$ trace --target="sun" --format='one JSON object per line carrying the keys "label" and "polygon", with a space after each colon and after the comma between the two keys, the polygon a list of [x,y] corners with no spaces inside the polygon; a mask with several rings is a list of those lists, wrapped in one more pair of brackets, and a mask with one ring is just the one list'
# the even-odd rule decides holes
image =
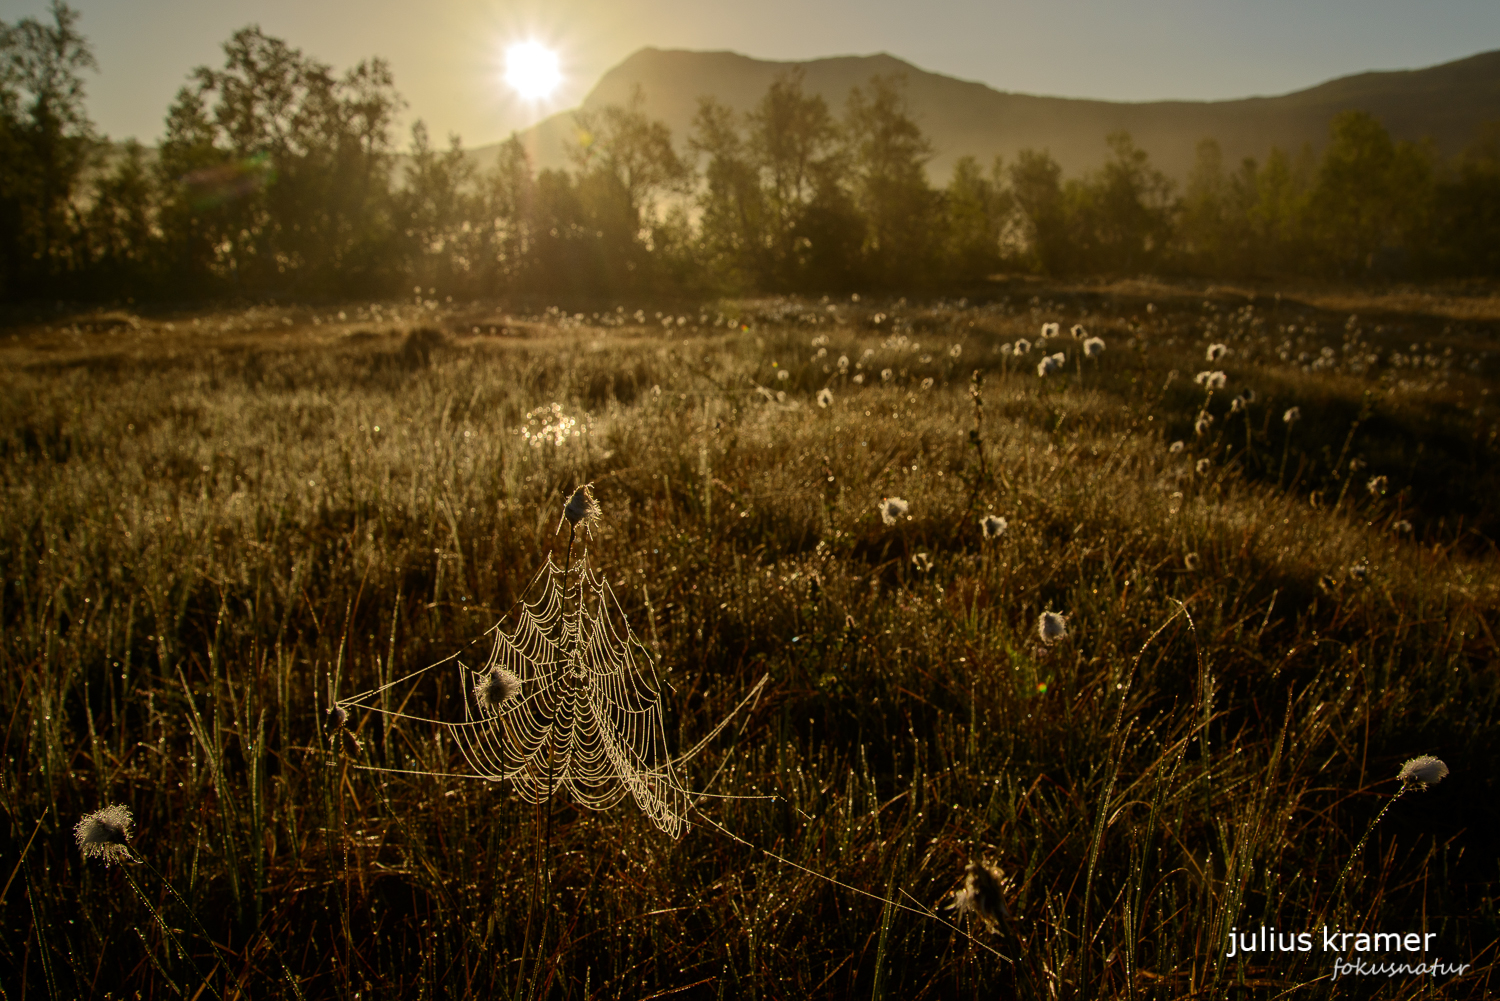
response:
{"label": "sun", "polygon": [[523,98],[529,100],[540,100],[549,97],[562,80],[557,53],[535,41],[526,41],[513,44],[506,49],[504,80]]}

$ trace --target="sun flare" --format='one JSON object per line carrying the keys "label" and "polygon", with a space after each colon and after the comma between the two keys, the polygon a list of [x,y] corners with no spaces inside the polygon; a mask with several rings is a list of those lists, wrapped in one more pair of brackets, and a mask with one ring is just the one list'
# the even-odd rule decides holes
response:
{"label": "sun flare", "polygon": [[505,50],[505,82],[523,98],[529,100],[539,100],[549,97],[561,81],[561,75],[557,53],[535,41],[526,41],[513,44]]}

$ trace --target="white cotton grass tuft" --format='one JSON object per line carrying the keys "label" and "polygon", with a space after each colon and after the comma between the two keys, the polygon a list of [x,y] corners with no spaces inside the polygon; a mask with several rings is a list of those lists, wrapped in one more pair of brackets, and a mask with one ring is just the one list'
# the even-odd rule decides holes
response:
{"label": "white cotton grass tuft", "polygon": [[1377,475],[1369,479],[1366,484],[1367,490],[1371,495],[1377,497],[1384,496],[1388,488],[1388,477],[1384,475]]}
{"label": "white cotton grass tuft", "polygon": [[987,515],[979,520],[980,525],[984,539],[995,539],[1004,534],[1008,529],[1008,521],[1003,517],[992,515]]}
{"label": "white cotton grass tuft", "polygon": [[911,561],[916,569],[920,572],[925,573],[929,572],[933,568],[934,564],[928,553],[923,551],[915,553],[911,558]]}
{"label": "white cotton grass tuft", "polygon": [[881,371],[881,380],[887,382],[891,380],[894,374],[892,368],[886,368]]}
{"label": "white cotton grass tuft", "polygon": [[1185,570],[1191,572],[1198,570],[1199,560],[1199,555],[1195,552],[1186,554],[1183,558],[1183,563]]}
{"label": "white cotton grass tuft", "polygon": [[1064,352],[1058,352],[1041,359],[1037,366],[1038,377],[1044,377],[1053,372],[1061,371],[1065,368],[1066,358]]}
{"label": "white cotton grass tuft", "polygon": [[1286,410],[1283,415],[1283,422],[1290,425],[1301,420],[1301,412],[1299,406],[1293,406]]}
{"label": "white cotton grass tuft", "polygon": [[1055,322],[1050,322],[1042,325],[1040,335],[1040,339],[1056,338],[1060,336],[1060,324]]}
{"label": "white cotton grass tuft", "polygon": [[1201,412],[1198,416],[1195,422],[1195,431],[1196,435],[1201,436],[1205,435],[1210,430],[1215,419],[1212,414],[1205,412]]}
{"label": "white cotton grass tuft", "polygon": [[1212,468],[1212,460],[1206,457],[1198,460],[1195,465],[1195,469],[1198,475],[1204,475]]}
{"label": "white cotton grass tuft", "polygon": [[962,348],[961,344],[955,343],[949,348],[948,352],[949,356],[956,359],[960,357],[962,353]]}
{"label": "white cotton grass tuft", "polygon": [[935,383],[933,377],[926,377],[921,381],[920,388],[923,390],[931,390]]}
{"label": "white cotton grass tuft", "polygon": [[1229,349],[1226,344],[1219,343],[1215,343],[1208,346],[1206,353],[1206,360],[1210,362],[1215,362],[1219,360],[1229,353]]}
{"label": "white cotton grass tuft", "polygon": [[1173,441],[1168,449],[1169,453],[1174,454],[1182,452],[1185,447],[1185,443],[1181,440]]}
{"label": "white cotton grass tuft", "polygon": [[1065,617],[1058,613],[1046,611],[1039,616],[1037,627],[1038,634],[1043,642],[1048,643],[1067,638],[1068,634],[1067,622]]}
{"label": "white cotton grass tuft", "polygon": [[563,515],[569,524],[576,527],[581,523],[588,523],[600,517],[602,511],[592,493],[592,484],[585,484],[576,488],[565,506]]}
{"label": "white cotton grass tuft", "polygon": [[1411,522],[1405,519],[1397,520],[1392,526],[1392,529],[1398,533],[1404,534],[1408,534],[1412,533],[1413,529]]}
{"label": "white cotton grass tuft", "polygon": [[1398,775],[1404,789],[1425,790],[1429,787],[1437,784],[1450,773],[1445,763],[1435,756],[1424,755],[1409,760],[1404,763]]}
{"label": "white cotton grass tuft", "polygon": [[841,355],[837,362],[837,366],[840,373],[843,373],[847,371],[850,363],[847,355]]}
{"label": "white cotton grass tuft", "polygon": [[833,404],[834,396],[830,389],[824,388],[819,390],[816,398],[818,406],[825,409],[829,408]]}
{"label": "white cotton grass tuft", "polygon": [[978,919],[992,932],[999,930],[1000,922],[1011,917],[1003,898],[1005,876],[999,867],[989,863],[971,863],[966,869],[964,886],[953,893],[945,908],[959,915],[966,914]]}
{"label": "white cotton grass tuft", "polygon": [[1105,351],[1105,343],[1103,339],[1098,337],[1091,337],[1084,340],[1082,347],[1085,356],[1092,358],[1097,357]]}
{"label": "white cotton grass tuft", "polygon": [[85,858],[99,858],[107,864],[129,860],[131,855],[128,843],[133,818],[128,808],[119,804],[114,804],[83,817],[74,828],[74,835]]}
{"label": "white cotton grass tuft", "polygon": [[791,374],[789,370],[785,369],[780,369],[777,374],[777,379],[780,381],[784,381],[789,380]]}
{"label": "white cotton grass tuft", "polygon": [[1078,340],[1084,340],[1088,338],[1087,330],[1080,324],[1076,324],[1071,327],[1070,332],[1073,339]]}
{"label": "white cotton grass tuft", "polygon": [[1032,348],[1032,343],[1024,338],[1020,338],[1014,344],[1014,353],[1017,355],[1024,355],[1029,353]]}
{"label": "white cotton grass tuft", "polygon": [[852,378],[853,382],[858,385],[863,385],[866,376],[862,373],[857,373]]}
{"label": "white cotton grass tuft", "polygon": [[1209,390],[1222,389],[1227,383],[1227,375],[1222,371],[1210,371],[1206,370],[1198,372],[1193,381]]}
{"label": "white cotton grass tuft", "polygon": [[885,497],[879,502],[878,509],[885,525],[895,525],[900,518],[908,516],[909,504],[906,500],[898,497]]}
{"label": "white cotton grass tuft", "polygon": [[474,686],[473,692],[476,704],[482,713],[491,714],[497,713],[503,704],[520,693],[522,686],[520,678],[513,673],[497,666],[480,676]]}

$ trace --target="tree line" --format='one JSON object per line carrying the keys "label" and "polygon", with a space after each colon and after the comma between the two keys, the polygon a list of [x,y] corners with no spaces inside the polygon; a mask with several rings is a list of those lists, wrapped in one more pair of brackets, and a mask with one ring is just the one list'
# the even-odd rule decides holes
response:
{"label": "tree line", "polygon": [[343,74],[251,26],[225,42],[223,66],[195,68],[167,111],[165,139],[157,150],[102,141],[84,111],[84,72],[97,68],[75,11],[55,0],[49,20],[0,25],[0,295],[11,301],[40,298],[387,296],[419,286],[465,297],[527,292],[612,294],[632,291],[805,292],[879,288],[934,289],[963,285],[1006,270],[1056,275],[1170,273],[1238,277],[1317,275],[1351,278],[1500,275],[1500,126],[1490,126],[1463,155],[1444,159],[1427,143],[1398,142],[1370,115],[1352,111],[1336,117],[1321,157],[1306,149],[1228,164],[1213,139],[1202,141],[1191,177],[1179,188],[1123,132],[1108,136],[1109,157],[1099,169],[1068,180],[1048,151],[1024,150],[1010,162],[960,159],[943,188],[929,180],[930,143],[908,111],[900,78],[876,77],[852,91],[837,113],[792,70],[776,80],[747,114],[704,97],[684,142],[646,114],[639,92],[630,103],[581,113],[567,169],[537,171],[515,135],[482,167],[453,138],[437,147],[419,121],[399,157],[395,123],[404,106],[386,62],[369,58]]}

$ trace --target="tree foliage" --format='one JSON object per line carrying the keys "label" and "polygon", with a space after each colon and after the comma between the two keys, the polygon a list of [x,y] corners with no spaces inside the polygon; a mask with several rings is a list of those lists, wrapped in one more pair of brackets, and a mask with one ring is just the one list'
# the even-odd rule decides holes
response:
{"label": "tree foliage", "polygon": [[343,74],[252,25],[226,41],[222,66],[194,68],[167,110],[164,141],[156,151],[101,141],[84,111],[85,74],[96,66],[74,10],[55,0],[48,21],[0,22],[0,294],[10,297],[393,295],[416,289],[468,297],[536,291],[605,295],[630,291],[844,291],[865,288],[935,289],[973,283],[999,271],[1118,275],[1174,273],[1253,277],[1289,274],[1362,278],[1500,274],[1500,123],[1461,156],[1445,161],[1427,144],[1394,141],[1378,120],[1354,110],[1335,117],[1323,152],[1278,150],[1228,165],[1216,140],[1203,139],[1194,168],[1179,189],[1124,132],[1104,138],[1099,169],[1070,179],[1046,150],[1022,150],[1009,163],[960,158],[944,188],[935,187],[927,166],[934,151],[906,104],[903,78],[877,77],[854,89],[838,116],[795,69],[777,77],[748,113],[703,97],[689,134],[678,138],[650,115],[639,89],[626,104],[579,112],[567,170],[537,170],[518,136],[482,163],[453,136],[439,148],[419,121],[402,156],[392,136],[403,103],[387,63],[369,58]]}

